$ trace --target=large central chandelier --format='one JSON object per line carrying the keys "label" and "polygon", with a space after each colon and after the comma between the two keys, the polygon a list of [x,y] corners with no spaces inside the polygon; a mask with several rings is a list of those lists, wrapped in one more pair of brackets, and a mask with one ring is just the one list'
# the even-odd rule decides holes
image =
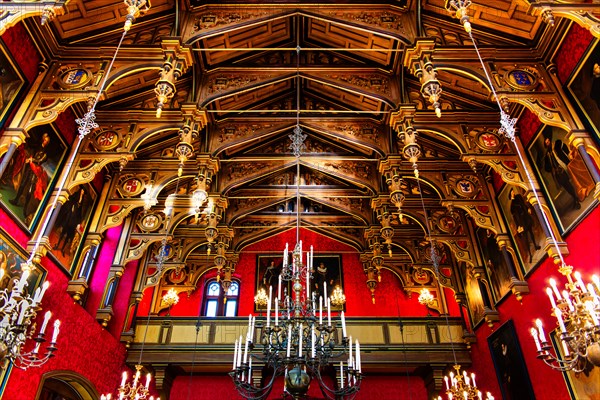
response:
{"label": "large central chandelier", "polygon": [[[246,399],[259,400],[268,396],[277,377],[284,376],[284,394],[297,399],[305,397],[312,382],[316,382],[327,399],[353,399],[358,392],[362,381],[361,367],[360,344],[347,335],[344,312],[340,312],[341,337],[331,314],[331,303],[325,282],[322,294],[310,291],[313,269],[313,247],[303,253],[303,245],[300,239],[300,212],[301,208],[299,188],[300,166],[299,160],[307,135],[303,134],[299,122],[299,92],[300,78],[297,72],[297,105],[296,126],[288,138],[292,141],[290,147],[296,158],[296,244],[291,252],[287,243],[283,255],[283,265],[279,276],[276,296],[273,302],[273,286],[268,287],[266,322],[256,342],[254,338],[255,318],[250,315],[246,338],[239,337],[235,344],[231,376],[238,392]],[[328,385],[323,378],[323,371],[330,366],[335,373],[335,383]],[[271,376],[261,380],[253,380],[253,370],[271,371]],[[288,282],[292,284],[290,294],[285,287]],[[300,47],[296,48],[299,61]],[[334,301],[341,301],[339,294]],[[258,295],[255,301],[262,301]]]}

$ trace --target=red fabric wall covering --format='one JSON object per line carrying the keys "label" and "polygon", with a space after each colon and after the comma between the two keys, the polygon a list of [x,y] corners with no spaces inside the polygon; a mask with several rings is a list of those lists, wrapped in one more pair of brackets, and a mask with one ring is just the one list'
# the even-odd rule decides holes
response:
{"label": "red fabric wall covering", "polygon": [[89,283],[89,293],[85,308],[94,317],[101,301],[110,267],[112,266],[113,260],[122,230],[122,225],[108,229],[105,233],[96,261],[92,275]]}
{"label": "red fabric wall covering", "polygon": [[[519,128],[519,132],[521,142],[525,148],[526,148],[537,132],[542,124],[538,117],[528,109],[524,109],[517,123],[517,127]],[[526,156],[524,153],[523,155],[525,158]]]}
{"label": "red fabric wall covering", "polygon": [[[522,304],[516,301],[515,296],[511,296],[502,303],[498,310],[502,320],[496,327],[511,318],[514,322],[515,327],[536,397],[540,399],[567,399],[569,398],[562,374],[548,367],[541,361],[536,358],[536,352],[534,343],[529,332],[535,319],[539,318],[543,321],[546,331],[551,331],[556,325],[556,319],[550,315],[550,303],[545,292],[550,277],[555,277],[562,287],[566,281],[558,272],[556,267],[548,257],[528,278],[530,294],[525,296]],[[572,265],[582,273],[584,281],[589,282],[592,274],[597,273],[600,262],[600,253],[597,248],[600,240],[600,208],[596,207],[566,239],[570,253],[565,259],[568,264]],[[485,388],[497,388],[498,383],[494,371],[490,371],[491,361],[490,352],[487,346],[487,338],[492,332],[485,324],[476,331],[477,342],[473,347],[472,353],[473,361],[473,369],[478,375],[478,386]],[[500,391],[495,391],[494,395],[497,399]]]}
{"label": "red fabric wall covering", "polygon": [[[370,375],[363,380],[357,399],[406,399],[423,400],[428,398],[424,382],[420,377],[400,375],[391,376]],[[175,378],[170,395],[170,400],[201,399],[238,399],[242,397],[236,392],[230,376],[222,375],[209,375],[179,376]],[[268,399],[280,399],[283,388],[283,378],[278,378],[274,384],[272,391]],[[317,384],[312,384],[308,393],[308,399],[324,399]],[[331,381],[326,384],[332,385]]]}
{"label": "red fabric wall covering", "polygon": [[57,129],[68,144],[73,144],[76,137],[77,129],[77,125],[75,122],[76,117],[70,107],[63,112],[58,115],[54,123]]}
{"label": "red fabric wall covering", "polygon": [[[304,249],[309,249],[312,244],[316,254],[331,255],[342,254],[343,288],[347,298],[346,311],[348,316],[394,317],[399,316],[410,317],[427,315],[427,309],[418,303],[418,294],[407,295],[402,288],[402,284],[396,275],[386,268],[382,269],[382,280],[378,283],[375,293],[376,304],[372,303],[371,294],[366,285],[366,277],[363,271],[358,252],[349,246],[308,230],[303,229],[300,234],[304,244]],[[295,245],[296,230],[292,229],[279,235],[258,242],[245,248],[240,255],[234,276],[241,281],[240,302],[238,312],[238,316],[245,316],[251,313],[255,313],[253,299],[256,292],[256,261],[258,255],[275,254],[282,254],[286,241],[291,247]],[[205,280],[215,276],[215,271],[211,270],[198,280],[197,288],[189,297],[185,294],[180,294],[180,302],[171,308],[171,316],[196,317],[202,300]],[[138,315],[147,315],[151,294],[145,293],[143,303],[139,308]],[[450,291],[447,295],[452,315],[459,315],[458,307],[454,299],[454,294]]]}
{"label": "red fabric wall covering", "polygon": [[25,249],[29,238],[28,236],[22,229],[13,219],[13,218],[4,208],[0,207],[0,216],[1,226],[4,231],[23,248]]}
{"label": "red fabric wall covering", "polygon": [[561,83],[565,84],[587,49],[593,39],[593,37],[587,29],[580,26],[576,23],[572,23],[570,29],[557,54],[554,60],[557,70],[558,77]]}
{"label": "red fabric wall covering", "polygon": [[31,85],[33,80],[37,77],[39,71],[38,66],[42,59],[35,45],[24,26],[23,23],[19,23],[13,27],[9,29],[2,35],[2,39],[6,45],[16,63]]}
{"label": "red fabric wall covering", "polygon": [[136,277],[138,272],[139,260],[135,260],[128,263],[127,264],[121,277],[117,291],[112,306],[114,313],[108,328],[111,333],[115,338],[119,338],[123,327],[127,312],[131,293],[133,289]]}
{"label": "red fabric wall covering", "polygon": [[51,284],[43,300],[43,312],[39,314],[41,320],[46,310],[50,310],[60,315],[61,323],[61,333],[58,339],[58,349],[53,358],[40,368],[31,368],[26,371],[15,369],[11,372],[3,397],[5,399],[34,399],[42,376],[46,372],[53,370],[66,370],[75,372],[87,378],[102,393],[114,390],[120,382],[120,375],[124,367],[125,353],[125,348],[105,330],[81,307],[75,304],[70,296],[66,292],[68,277],[55,265],[47,257],[41,262],[48,272],[47,278]]}

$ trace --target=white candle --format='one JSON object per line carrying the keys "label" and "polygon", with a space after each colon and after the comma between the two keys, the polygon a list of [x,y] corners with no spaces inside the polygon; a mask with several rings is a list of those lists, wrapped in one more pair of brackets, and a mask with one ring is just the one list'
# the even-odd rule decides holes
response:
{"label": "white candle", "polygon": [[41,293],[40,293],[38,302],[39,302],[43,299],[44,295],[50,284],[50,282],[46,281],[42,286],[42,288]]}
{"label": "white candle", "polygon": [[309,268],[310,258],[309,254],[307,251],[306,279],[306,299],[308,300],[310,297],[310,266]]}
{"label": "white candle", "polygon": [[585,306],[589,313],[592,319],[594,325],[597,327],[600,325],[599,322],[598,318],[594,309],[594,304],[590,301],[586,301],[585,304]]}
{"label": "white candle", "polygon": [[151,381],[151,375],[149,372],[146,376],[146,382],[145,386],[147,390],[148,389]]}
{"label": "white candle", "polygon": [[352,366],[352,347],[353,349],[352,342],[353,344],[351,335],[348,342],[350,343],[349,350],[348,367],[351,368]]}
{"label": "white candle", "polygon": [[546,288],[546,292],[551,302],[552,308],[556,308],[556,304],[554,298],[553,292],[551,288]]}
{"label": "white candle", "polygon": [[242,362],[242,335],[240,335],[238,345],[239,346],[238,351],[237,358],[237,363],[236,367],[240,367]]}
{"label": "white candle", "polygon": [[323,296],[326,300],[328,297],[327,287],[327,283],[325,280],[323,283]]}
{"label": "white candle", "polygon": [[575,277],[580,288],[580,289],[583,293],[587,293],[586,287],[582,280],[581,275],[577,270],[574,274]]}
{"label": "white candle", "polygon": [[600,292],[600,279],[597,275],[593,275],[592,277],[592,281],[596,286],[596,287]]}
{"label": "white candle", "polygon": [[536,345],[536,348],[538,352],[541,351],[541,346],[538,337],[538,333],[536,329],[532,327],[530,331]]}
{"label": "white candle", "polygon": [[246,337],[246,341],[251,340],[250,337],[251,328],[252,322],[252,314],[249,314],[248,321],[248,325]]}
{"label": "white candle", "polygon": [[298,330],[299,340],[298,357],[301,358],[302,358],[303,333],[303,325],[301,322],[299,325],[299,332]]}
{"label": "white candle", "polygon": [[475,376],[475,374],[473,373],[471,373],[471,378],[473,387],[476,387]]}
{"label": "white candle", "polygon": [[539,338],[542,343],[546,342],[546,340],[543,328],[542,322],[539,318],[535,321],[539,331]]}
{"label": "white candle", "polygon": [[446,376],[444,376],[445,386],[446,384],[446,390],[450,390],[449,389],[448,377]]}
{"label": "white candle", "polygon": [[570,311],[574,311],[574,307],[569,295],[569,294],[566,290],[562,292],[565,300],[566,301]]}
{"label": "white candle", "polygon": [[25,284],[26,284],[30,273],[29,270],[26,270],[22,272],[22,274],[20,280],[17,285],[17,288],[19,292],[22,292]]}
{"label": "white candle", "polygon": [[482,400],[482,395],[481,391],[479,391],[477,392],[478,400]]}
{"label": "white candle", "polygon": [[248,354],[248,350],[249,340],[246,340],[245,343],[244,351],[243,356],[243,364],[246,364],[247,362]]}
{"label": "white candle", "polygon": [[557,287],[555,279],[551,278],[550,278],[549,282],[556,296],[557,300],[561,300],[561,296],[559,291]]}
{"label": "white candle", "polygon": [[340,388],[344,388],[344,384],[343,367],[343,363],[344,362],[340,361]]}
{"label": "white candle", "polygon": [[21,311],[20,311],[18,319],[17,324],[20,325],[23,323],[29,304],[25,301],[21,303]]}
{"label": "white candle", "polygon": [[344,313],[342,310],[341,314],[342,330],[343,336],[344,338],[347,337],[346,324]]}
{"label": "white candle", "polygon": [[327,316],[328,326],[331,326],[331,309],[330,305],[331,303],[330,298],[327,298]]}
{"label": "white candle", "polygon": [[51,311],[47,311],[45,314],[43,322],[40,330],[40,334],[44,334],[48,323],[50,318],[52,314]]}
{"label": "white candle", "polygon": [[319,324],[322,325],[322,313],[323,297],[321,296],[319,296]]}
{"label": "white candle", "polygon": [[278,277],[278,292],[277,298],[279,299],[283,298],[281,296],[281,293],[282,279],[280,274]]}
{"label": "white candle", "polygon": [[122,379],[120,387],[124,387],[126,383],[127,377],[127,373],[125,370],[122,375]]}
{"label": "white candle", "polygon": [[234,347],[233,365],[233,370],[237,369],[236,368],[237,361],[238,345],[238,340],[236,339]]}
{"label": "white candle", "polygon": [[250,340],[250,342],[253,342],[255,329],[255,316],[253,316],[251,322]]}
{"label": "white candle", "polygon": [[356,352],[355,350],[356,356],[356,360],[357,368],[359,373],[362,373],[362,363],[360,349],[360,345],[358,339],[356,341]]}
{"label": "white candle", "polygon": [[555,315],[558,321],[561,332],[566,333],[566,329],[563,318],[562,317],[562,313],[559,308],[554,308]]}
{"label": "white candle", "polygon": [[286,356],[288,358],[290,358],[291,350],[292,328],[291,324],[289,325],[288,326],[288,334],[287,339],[288,337]]}
{"label": "white candle", "polygon": [[247,382],[249,383],[247,384],[251,384],[252,367],[252,360],[250,357],[249,363],[248,378]]}
{"label": "white candle", "polygon": [[316,347],[315,349],[316,342],[315,344],[316,340],[315,328],[314,323],[311,328],[311,358],[313,358],[314,359],[316,355]]}
{"label": "white candle", "polygon": [[277,297],[275,300],[275,326],[278,326],[278,308],[279,307],[278,304],[279,299]]}
{"label": "white candle", "polygon": [[588,283],[587,288],[588,288],[588,292],[592,295],[592,299],[593,298],[595,303],[599,303],[600,302],[600,298],[597,294],[595,290],[593,285],[590,283]]}
{"label": "white candle", "polygon": [[272,293],[272,286],[269,286],[269,292],[267,306],[267,321],[266,323],[267,329],[270,325],[270,317],[271,311]]}

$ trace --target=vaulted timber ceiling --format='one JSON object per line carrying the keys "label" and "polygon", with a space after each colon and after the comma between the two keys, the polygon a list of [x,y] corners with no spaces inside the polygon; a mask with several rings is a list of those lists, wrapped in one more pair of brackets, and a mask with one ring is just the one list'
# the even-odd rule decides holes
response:
{"label": "vaulted timber ceiling", "polygon": [[[220,166],[209,192],[227,200],[221,224],[234,230],[233,247],[237,252],[247,244],[296,224],[296,162],[289,147],[289,136],[298,122],[308,137],[300,165],[300,190],[303,226],[332,236],[361,250],[367,248],[364,231],[379,224],[370,202],[380,196],[389,197],[387,185],[378,168],[378,162],[389,156],[400,156],[403,145],[390,126],[390,116],[402,105],[413,105],[421,116],[420,143],[423,149],[422,168],[434,171],[444,168],[467,173],[472,169],[462,158],[456,135],[463,135],[459,129],[426,129],[430,125],[458,126],[467,120],[497,121],[497,109],[488,89],[473,71],[479,68],[470,39],[456,19],[450,18],[442,0],[314,3],[304,2],[223,2],[152,0],[150,9],[139,17],[123,42],[116,67],[136,62],[136,66],[112,82],[99,105],[99,123],[114,124],[130,119],[133,111],[153,110],[156,106],[154,88],[163,59],[160,42],[169,37],[177,37],[192,50],[192,65],[177,81],[175,98],[164,107],[167,114],[189,103],[206,112],[208,122],[194,145],[196,153],[216,158]],[[71,0],[64,15],[58,17],[48,26],[54,42],[48,46],[58,59],[79,59],[90,64],[109,58],[119,40],[126,10],[120,0],[93,1]],[[526,3],[516,0],[500,0],[492,3],[480,0],[471,6],[474,35],[484,54],[518,58],[543,56],[544,24],[528,13]],[[431,38],[435,44],[434,60],[442,87],[442,118],[438,120],[420,92],[420,82],[403,64],[404,53],[421,37]],[[179,122],[148,135],[136,145],[135,161],[129,164],[124,173],[177,165],[164,161],[166,149],[173,149],[178,141]],[[424,236],[420,198],[409,164],[405,161],[406,220],[394,219],[397,245]],[[162,189],[161,200],[174,191],[192,191],[193,172],[176,184],[174,178]],[[439,189],[427,185],[422,189],[428,209],[441,208]],[[191,216],[180,221],[179,234],[194,237],[194,227],[203,230],[204,224]],[[139,59],[148,61],[140,67]]]}

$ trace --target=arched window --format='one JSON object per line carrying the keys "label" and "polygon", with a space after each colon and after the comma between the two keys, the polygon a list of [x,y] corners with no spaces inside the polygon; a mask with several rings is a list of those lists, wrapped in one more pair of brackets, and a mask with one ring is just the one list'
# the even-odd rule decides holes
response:
{"label": "arched window", "polygon": [[223,289],[220,283],[215,279],[210,279],[205,286],[204,306],[203,308],[205,316],[210,317],[224,316],[228,317],[232,317],[237,315],[238,302],[239,298],[239,291],[240,287],[238,281],[232,281],[227,293],[226,302]]}

